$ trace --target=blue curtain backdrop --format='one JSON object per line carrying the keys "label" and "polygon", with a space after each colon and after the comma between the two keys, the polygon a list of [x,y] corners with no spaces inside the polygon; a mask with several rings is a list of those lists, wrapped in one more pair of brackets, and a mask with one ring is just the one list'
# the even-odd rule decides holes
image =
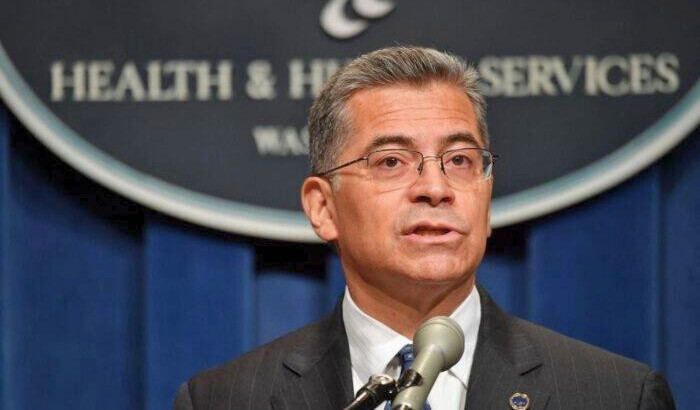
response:
{"label": "blue curtain backdrop", "polygon": [[[331,309],[344,286],[339,263],[327,247],[265,241],[201,229],[152,212],[101,187],[68,167],[43,147],[0,104],[0,332],[2,339],[0,388],[2,409],[169,409],[177,386],[194,372],[232,358],[283,333],[310,322]],[[680,409],[696,408],[696,379],[700,372],[700,197],[700,141],[698,130],[654,166],[614,189],[584,203],[526,224],[495,230],[478,278],[508,312],[656,367],[668,376]]]}

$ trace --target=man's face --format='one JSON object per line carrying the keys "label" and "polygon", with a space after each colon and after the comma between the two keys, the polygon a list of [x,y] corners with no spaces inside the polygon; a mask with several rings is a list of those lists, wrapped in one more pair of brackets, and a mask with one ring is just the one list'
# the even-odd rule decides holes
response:
{"label": "man's face", "polygon": [[[489,205],[492,189],[492,180],[477,181],[461,187],[450,186],[437,161],[426,161],[421,176],[411,185],[391,189],[370,179],[364,161],[336,171],[331,208],[336,237],[326,238],[336,242],[349,280],[358,274],[364,282],[378,286],[391,286],[392,282],[409,280],[439,284],[459,284],[471,280],[482,258],[489,233]],[[338,165],[361,157],[374,150],[388,148],[405,148],[419,151],[425,155],[438,155],[447,150],[466,147],[484,147],[472,104],[464,93],[454,86],[437,82],[423,87],[400,85],[378,87],[358,92],[349,99],[347,106],[352,124],[349,139],[338,159]]]}

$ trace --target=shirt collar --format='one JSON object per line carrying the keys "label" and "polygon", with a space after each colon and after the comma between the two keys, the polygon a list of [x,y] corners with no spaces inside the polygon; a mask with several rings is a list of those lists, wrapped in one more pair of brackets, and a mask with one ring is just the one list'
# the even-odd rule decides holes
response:
{"label": "shirt collar", "polygon": [[[412,341],[360,310],[355,303],[346,287],[342,308],[342,313],[349,344],[352,368],[356,373],[362,383],[366,383],[371,375],[386,373],[387,366],[401,348]],[[455,310],[450,316],[462,327],[465,335],[465,349],[460,361],[447,371],[460,380],[466,388],[475,350],[481,314],[481,306],[478,291],[474,287],[469,295]]]}

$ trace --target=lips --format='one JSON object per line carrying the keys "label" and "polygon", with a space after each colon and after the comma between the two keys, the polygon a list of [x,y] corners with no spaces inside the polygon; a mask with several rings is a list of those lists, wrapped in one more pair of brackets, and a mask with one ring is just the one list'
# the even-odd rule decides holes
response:
{"label": "lips", "polygon": [[450,224],[439,222],[421,221],[410,225],[404,231],[404,235],[414,235],[426,237],[446,235],[452,233],[461,233],[461,230]]}
{"label": "lips", "polygon": [[455,246],[460,242],[463,235],[452,227],[420,224],[409,228],[402,237],[406,242],[412,246],[424,247],[447,246]]}
{"label": "lips", "polygon": [[422,236],[434,236],[443,235],[448,233],[451,232],[451,229],[443,228],[418,227],[410,233]]}

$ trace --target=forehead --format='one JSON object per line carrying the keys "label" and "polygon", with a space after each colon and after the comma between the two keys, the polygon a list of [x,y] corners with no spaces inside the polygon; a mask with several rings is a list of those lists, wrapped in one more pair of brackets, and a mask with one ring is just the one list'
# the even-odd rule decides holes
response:
{"label": "forehead", "polygon": [[351,123],[351,132],[344,151],[354,155],[369,147],[378,140],[398,136],[410,139],[416,148],[430,150],[443,143],[452,135],[472,135],[479,146],[484,146],[483,140],[478,131],[478,124],[473,106],[465,93],[459,88],[453,85],[438,82],[434,82],[423,86],[404,84],[376,87],[359,91],[351,96],[347,105]]}

